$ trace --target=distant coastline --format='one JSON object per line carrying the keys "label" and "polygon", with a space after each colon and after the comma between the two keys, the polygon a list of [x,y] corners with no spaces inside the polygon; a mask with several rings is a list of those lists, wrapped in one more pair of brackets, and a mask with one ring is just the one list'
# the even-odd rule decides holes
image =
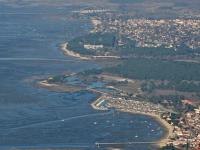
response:
{"label": "distant coastline", "polygon": [[[142,111],[137,111],[133,109],[127,109],[124,107],[118,108],[114,106],[113,107],[117,110],[123,112],[135,114],[148,116],[159,122],[162,127],[163,127],[165,131],[164,136],[157,140],[152,142],[155,146],[160,147],[166,146],[169,142],[169,139],[170,137],[173,133],[174,127],[171,125],[165,120],[161,118],[159,114],[146,112],[142,109],[140,110]],[[51,83],[47,81],[49,80],[42,80],[44,81],[39,81],[38,84],[40,87],[48,89],[53,91],[66,92],[75,92],[83,89],[77,86],[67,85],[60,84],[56,83]],[[100,94],[100,96],[90,104],[93,109],[102,111],[111,109],[110,108],[110,107],[105,106],[106,102],[106,101],[110,101],[104,98],[105,97],[110,97],[108,93],[101,92],[97,90],[93,89],[87,88],[88,91],[94,92]],[[112,77],[105,75],[104,76],[108,78],[113,78],[111,79],[122,81],[120,80],[125,80],[124,78]],[[133,82],[131,79],[130,82]],[[75,74],[70,74],[73,75]]]}
{"label": "distant coastline", "polygon": [[[165,133],[163,137],[155,142],[155,144],[157,147],[161,147],[166,146],[169,141],[169,137],[172,135],[173,131],[173,126],[170,125],[167,121],[163,119],[158,115],[152,113],[148,113],[136,111],[128,111],[124,109],[117,109],[122,112],[126,112],[134,114],[136,114],[148,116],[159,122],[164,128],[165,129]],[[117,59],[121,57],[115,56],[83,56],[80,54],[68,49],[67,47],[68,45],[67,41],[66,43],[62,44],[61,43],[61,48],[64,54],[68,56],[69,56],[82,60],[91,60],[99,58],[113,58]],[[103,107],[101,107],[100,103],[102,103],[101,97],[104,95],[101,95],[100,97],[91,103],[91,107],[96,110],[108,110],[107,108]]]}

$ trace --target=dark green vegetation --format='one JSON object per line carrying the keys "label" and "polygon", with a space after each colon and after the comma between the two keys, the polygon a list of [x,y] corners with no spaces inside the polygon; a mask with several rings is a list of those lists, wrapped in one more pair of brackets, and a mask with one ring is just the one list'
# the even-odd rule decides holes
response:
{"label": "dark green vegetation", "polygon": [[[180,101],[186,98],[184,96],[176,95],[166,95],[164,96],[148,96],[144,97],[146,98],[152,102],[156,104],[162,104],[162,105],[167,107],[169,105],[168,102],[172,103],[173,107],[179,109],[176,111],[180,111],[181,107],[181,103],[183,103]],[[168,101],[167,102],[167,103],[164,102]]]}
{"label": "dark green vegetation", "polygon": [[[137,88],[141,88],[143,92],[139,94],[136,93],[138,99],[145,99],[150,101],[154,103],[159,103],[168,107],[172,106],[177,109],[181,110],[182,106],[181,104],[181,100],[186,99],[200,99],[200,66],[198,63],[175,61],[177,57],[177,59],[183,58],[183,60],[191,59],[194,53],[199,53],[198,50],[192,50],[184,46],[179,46],[176,51],[173,49],[163,47],[153,48],[148,48],[136,47],[136,42],[126,37],[120,36],[116,33],[93,33],[77,38],[76,38],[69,42],[69,46],[68,48],[83,55],[112,55],[119,56],[123,59],[117,60],[119,65],[113,66],[102,69],[94,69],[86,71],[82,73],[85,76],[92,75],[97,75],[105,72],[118,75],[123,77],[128,78],[139,80],[141,84],[139,84]],[[93,50],[84,48],[84,44],[98,45],[102,45],[105,47]],[[199,59],[195,57],[197,60]]]}
{"label": "dark green vegetation", "polygon": [[172,145],[168,145],[170,146],[166,146],[159,149],[161,150],[179,150]]}
{"label": "dark green vegetation", "polygon": [[153,48],[141,47],[135,47],[135,42],[130,40],[129,39],[128,43],[125,43],[127,44],[121,47],[119,47],[120,52],[119,50],[120,55],[130,55],[143,56],[162,57],[168,56],[183,55],[190,55],[194,52],[189,49],[185,48],[179,48],[182,50],[179,50],[175,51],[175,50],[171,48],[159,47],[154,48],[153,46]]}
{"label": "dark green vegetation", "polygon": [[152,81],[148,81],[150,82],[146,82],[142,84],[142,90],[144,91],[151,92],[156,89],[169,90],[174,90],[184,92],[200,92],[200,83],[192,81],[172,81],[166,82],[156,83]]}
{"label": "dark green vegetation", "polygon": [[113,67],[105,69],[105,71],[112,73],[118,74],[122,76],[134,79],[145,80],[153,79],[156,80],[165,80],[180,81],[185,80],[192,81],[192,80],[196,81],[200,81],[200,65],[195,63],[177,62],[164,61],[160,60],[148,59],[130,59],[125,61],[124,62],[124,63],[115,67]]}
{"label": "dark green vegetation", "polygon": [[108,50],[105,48],[113,47],[113,43],[115,35],[112,33],[92,33],[94,34],[90,34],[76,38],[72,40],[68,43],[68,49],[72,50],[83,55],[93,55],[98,52],[96,51],[89,50],[84,48],[84,44],[99,45],[104,45],[105,49],[100,51],[104,52],[102,51],[106,52]]}
{"label": "dark green vegetation", "polygon": [[57,83],[63,81],[64,77],[65,76],[60,75],[56,75],[58,76],[55,76],[51,78],[48,79],[48,82],[51,83]]}
{"label": "dark green vegetation", "polygon": [[132,59],[124,60],[123,63],[118,65],[114,67],[104,68],[104,71],[109,73],[116,74],[123,77],[128,78],[139,80],[141,81],[140,87],[143,92],[139,96],[138,98],[145,99],[152,102],[157,104],[161,104],[167,107],[173,106],[177,110],[182,110],[182,99],[192,99],[196,100],[200,98],[200,65],[197,63],[182,62],[170,61],[166,61],[158,59],[150,59],[138,58],[136,59]]}
{"label": "dark green vegetation", "polygon": [[[136,47],[136,42],[132,40],[125,37],[119,37],[117,33],[90,33],[90,34],[79,37],[72,40],[68,42],[68,49],[81,54],[84,55],[104,55],[106,54],[111,55],[115,55],[120,56],[125,58],[130,57],[136,56],[149,57],[149,56],[154,57],[162,57],[180,55],[190,55],[197,52],[186,47],[179,47],[177,51],[171,48],[160,47],[154,48],[150,48]],[[98,45],[102,45],[105,47],[96,50],[92,50],[84,48],[84,44]]]}

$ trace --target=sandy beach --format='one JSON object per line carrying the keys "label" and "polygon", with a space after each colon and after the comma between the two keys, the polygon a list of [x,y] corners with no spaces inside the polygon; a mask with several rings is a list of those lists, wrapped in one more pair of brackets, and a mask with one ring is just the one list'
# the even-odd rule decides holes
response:
{"label": "sandy beach", "polygon": [[81,60],[89,60],[104,59],[119,59],[122,57],[112,55],[110,56],[103,56],[105,55],[99,56],[94,56],[96,55],[92,56],[83,56],[80,54],[68,49],[67,46],[68,48],[68,44],[67,42],[63,44],[61,44],[61,49],[65,55],[80,59]]}
{"label": "sandy beach", "polygon": [[61,49],[65,55],[77,58],[83,60],[91,60],[91,58],[89,57],[82,56],[78,53],[76,53],[72,51],[67,48],[68,44],[67,42],[63,44],[61,44]]}
{"label": "sandy beach", "polygon": [[165,129],[166,130],[165,134],[162,138],[157,141],[155,141],[155,145],[161,148],[162,147],[167,145],[169,141],[169,139],[173,132],[174,127],[168,123],[168,122],[163,119],[158,115],[154,114],[146,113],[141,112],[129,111],[121,109],[118,110],[122,112],[127,112],[135,114],[144,115],[148,116],[154,119],[160,123]]}
{"label": "sandy beach", "polygon": [[[164,127],[166,131],[165,134],[160,140],[156,141],[155,140],[155,145],[159,147],[161,147],[166,146],[169,141],[169,137],[172,135],[174,127],[168,123],[158,115],[152,113],[138,112],[134,111],[130,111],[123,109],[118,109],[119,111],[124,112],[149,116],[156,120],[157,121]],[[99,58],[113,58],[117,59],[121,57],[113,56],[90,56],[92,57],[87,56],[83,56],[78,53],[72,51],[67,48],[68,43],[65,43],[61,45],[61,48],[64,54],[72,57],[77,58],[81,60],[91,60]],[[101,99],[101,95],[98,99],[91,103],[91,107],[94,109],[99,110],[108,110],[107,108],[101,107],[102,100]],[[126,80],[124,79],[126,78],[121,78],[112,76],[113,81],[114,80]],[[41,84],[47,87],[51,85],[49,85],[46,83],[42,82]],[[57,85],[53,85],[54,88],[58,86]],[[110,78],[112,77],[107,76],[105,77]],[[128,82],[132,82],[131,80]],[[129,80],[129,79],[125,79],[127,80]],[[52,84],[51,87],[52,89]]]}
{"label": "sandy beach", "polygon": [[45,80],[43,81],[38,82],[38,86],[49,90],[51,91],[62,92],[76,92],[81,90],[81,88],[76,86],[67,85],[66,87],[66,85],[56,84],[51,84],[47,82],[49,81]]}

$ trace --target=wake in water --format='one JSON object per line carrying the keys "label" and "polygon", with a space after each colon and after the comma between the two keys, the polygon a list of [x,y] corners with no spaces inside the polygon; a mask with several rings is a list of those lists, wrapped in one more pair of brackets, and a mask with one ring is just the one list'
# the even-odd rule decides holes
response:
{"label": "wake in water", "polygon": [[0,61],[47,61],[62,62],[81,62],[78,60],[73,60],[59,59],[45,58],[0,58]]}
{"label": "wake in water", "polygon": [[14,130],[17,130],[27,128],[39,126],[46,125],[48,125],[56,123],[66,122],[71,120],[84,118],[91,117],[101,116],[113,114],[113,110],[108,111],[110,112],[101,113],[89,114],[77,116],[72,117],[68,118],[65,118],[57,120],[43,122],[37,123],[26,125],[21,126],[8,129],[5,129],[10,131],[10,132]]}

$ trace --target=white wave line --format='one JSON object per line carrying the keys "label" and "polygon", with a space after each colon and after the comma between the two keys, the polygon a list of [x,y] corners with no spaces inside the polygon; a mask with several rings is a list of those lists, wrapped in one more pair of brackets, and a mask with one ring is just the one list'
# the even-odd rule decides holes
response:
{"label": "white wave line", "polygon": [[99,116],[108,115],[113,113],[113,111],[108,111],[110,112],[100,113],[90,114],[78,116],[67,118],[57,120],[44,122],[31,124],[18,127],[8,129],[11,130],[9,131],[14,130],[23,129],[25,128],[38,126],[43,125],[51,124],[59,122],[64,122],[76,119],[84,118],[89,117]]}

